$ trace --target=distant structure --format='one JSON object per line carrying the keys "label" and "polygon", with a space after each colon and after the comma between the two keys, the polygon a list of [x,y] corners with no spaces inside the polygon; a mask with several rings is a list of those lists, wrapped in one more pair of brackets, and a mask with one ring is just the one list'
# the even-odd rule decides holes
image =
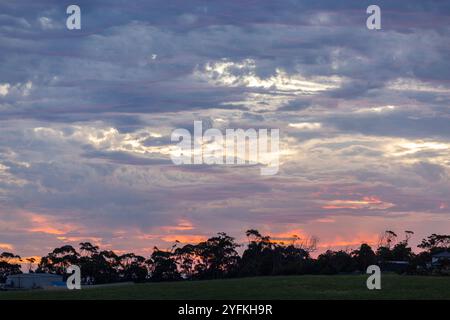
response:
{"label": "distant structure", "polygon": [[410,263],[407,261],[387,261],[380,263],[381,270],[384,272],[390,272],[403,273],[407,271],[410,266]]}
{"label": "distant structure", "polygon": [[50,274],[44,273],[27,273],[25,274],[17,274],[8,276],[5,284],[5,288],[20,289],[36,289],[41,288],[43,289],[53,287],[60,287],[66,285],[63,281],[63,277],[59,275]]}
{"label": "distant structure", "polygon": [[439,267],[446,263],[448,266],[448,264],[450,261],[450,252],[446,251],[445,251],[435,254],[432,255],[432,263],[431,263],[433,267]]}

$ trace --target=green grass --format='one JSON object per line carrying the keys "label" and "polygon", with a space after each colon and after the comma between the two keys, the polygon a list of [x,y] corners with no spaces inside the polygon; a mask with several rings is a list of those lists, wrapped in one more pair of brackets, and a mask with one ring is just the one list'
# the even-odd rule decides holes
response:
{"label": "green grass", "polygon": [[307,276],[286,276],[231,279],[223,280],[152,283],[85,289],[74,291],[36,290],[32,291],[0,292],[0,299],[154,299],[293,299],[450,299],[450,277],[405,276],[393,275],[382,275],[382,289],[370,291],[366,287],[367,276],[359,275],[313,276]]}

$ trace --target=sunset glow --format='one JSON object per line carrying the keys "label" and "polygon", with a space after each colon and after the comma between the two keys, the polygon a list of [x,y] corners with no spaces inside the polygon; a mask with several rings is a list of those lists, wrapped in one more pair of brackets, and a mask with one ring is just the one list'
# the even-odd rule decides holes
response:
{"label": "sunset glow", "polygon": [[[252,1],[177,1],[170,5],[159,0],[128,5],[118,2],[83,2],[86,22],[80,30],[67,30],[64,5],[45,1],[30,4],[3,1],[0,13],[0,250],[28,257],[42,256],[63,245],[77,246],[85,241],[119,253],[134,252],[148,257],[155,247],[168,251],[177,241],[182,244],[202,242],[222,231],[228,233],[241,245],[247,244],[246,231],[254,228],[277,244],[318,238],[316,255],[328,249],[353,250],[363,242],[376,246],[380,234],[387,229],[402,235],[405,230],[412,230],[411,245],[414,251],[423,238],[433,233],[448,233],[450,226],[450,95],[448,6],[442,0],[404,5],[391,0],[383,3],[383,26],[379,31],[366,28],[366,5],[358,1],[267,1],[256,4]],[[216,136],[203,140],[203,134],[212,128],[221,133],[238,129],[280,133],[273,152],[258,138],[257,159],[249,164],[252,154],[248,149],[228,163],[208,163],[204,161],[178,164],[173,161],[177,143],[172,135],[178,129],[191,135],[192,157],[225,150],[227,143]],[[277,168],[273,175],[260,174],[266,168]],[[232,151],[244,145],[233,138]],[[195,135],[195,124],[201,122],[200,136]]]}

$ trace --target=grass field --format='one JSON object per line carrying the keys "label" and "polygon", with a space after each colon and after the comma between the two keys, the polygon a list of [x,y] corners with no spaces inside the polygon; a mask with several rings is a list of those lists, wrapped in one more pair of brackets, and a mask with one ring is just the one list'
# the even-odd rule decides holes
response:
{"label": "grass field", "polygon": [[180,299],[184,300],[195,299],[450,299],[450,277],[401,276],[397,275],[382,275],[382,290],[369,291],[366,287],[366,276],[354,275],[339,275],[337,276],[285,276],[248,278],[204,281],[134,284],[108,287],[84,289],[76,291],[60,290],[42,290],[11,292],[0,292],[0,299],[153,299]]}

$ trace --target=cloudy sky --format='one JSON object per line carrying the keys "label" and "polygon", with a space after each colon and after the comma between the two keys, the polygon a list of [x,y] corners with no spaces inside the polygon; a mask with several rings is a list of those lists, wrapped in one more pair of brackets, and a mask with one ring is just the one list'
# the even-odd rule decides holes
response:
{"label": "cloudy sky", "polygon": [[[208,0],[152,1],[0,1],[0,250],[13,251],[24,256],[45,254],[58,245],[91,241],[103,247],[149,255],[154,245],[168,249],[174,241],[196,242],[222,230],[244,242],[244,231],[253,227],[276,238],[318,236],[320,250],[353,248],[362,241],[376,243],[380,232],[389,228],[400,234],[405,230],[415,230],[414,243],[431,233],[450,232],[450,2],[429,0],[385,1],[272,1],[266,0],[212,1]],[[170,135],[175,128],[192,129],[194,119],[214,128],[278,128],[280,132],[280,170],[276,176],[262,176],[256,166],[175,166],[170,159]],[[66,29],[66,6],[76,3],[81,7],[82,30]],[[366,29],[366,9],[371,3],[381,6],[382,30]]]}

